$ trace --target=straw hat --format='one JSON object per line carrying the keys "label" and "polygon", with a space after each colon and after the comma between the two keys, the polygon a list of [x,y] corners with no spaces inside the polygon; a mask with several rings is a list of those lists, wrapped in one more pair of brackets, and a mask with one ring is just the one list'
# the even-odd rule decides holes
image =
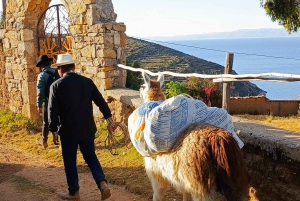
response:
{"label": "straw hat", "polygon": [[51,65],[51,67],[64,66],[62,65],[74,64],[78,61],[77,60],[73,60],[73,59],[71,54],[59,54],[57,55],[57,59],[56,63]]}

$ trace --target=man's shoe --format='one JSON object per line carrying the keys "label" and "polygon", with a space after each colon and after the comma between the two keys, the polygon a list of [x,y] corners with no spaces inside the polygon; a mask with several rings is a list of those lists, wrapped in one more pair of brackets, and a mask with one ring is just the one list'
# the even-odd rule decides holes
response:
{"label": "man's shoe", "polygon": [[48,147],[48,143],[47,142],[43,142],[43,147],[46,149]]}
{"label": "man's shoe", "polygon": [[76,191],[74,195],[72,195],[69,193],[59,193],[57,194],[59,198],[61,198],[63,200],[80,200],[80,198],[79,191]]}
{"label": "man's shoe", "polygon": [[105,200],[109,198],[111,196],[110,189],[106,182],[107,181],[101,181],[100,184],[101,200]]}
{"label": "man's shoe", "polygon": [[47,140],[45,143],[42,138],[37,138],[36,140],[36,144],[43,146],[45,149],[49,146],[48,145]]}

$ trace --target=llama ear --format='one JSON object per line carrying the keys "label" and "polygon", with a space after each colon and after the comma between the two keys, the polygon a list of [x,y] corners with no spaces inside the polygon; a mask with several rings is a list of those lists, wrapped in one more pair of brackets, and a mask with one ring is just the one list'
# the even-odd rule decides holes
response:
{"label": "llama ear", "polygon": [[161,88],[164,82],[164,74],[159,73],[157,80],[160,84],[160,86]]}
{"label": "llama ear", "polygon": [[142,71],[142,75],[145,83],[147,86],[150,86],[150,78],[146,73],[145,71]]}

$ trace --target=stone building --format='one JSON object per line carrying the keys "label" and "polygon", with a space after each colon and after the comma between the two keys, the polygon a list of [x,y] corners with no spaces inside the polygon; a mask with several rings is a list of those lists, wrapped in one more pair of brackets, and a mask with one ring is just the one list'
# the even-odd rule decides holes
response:
{"label": "stone building", "polygon": [[[0,30],[0,36],[2,40],[0,42],[0,109],[8,109],[16,113],[21,113],[35,121],[38,117],[36,102],[36,80],[39,68],[34,67],[42,51],[49,55],[55,56],[56,53],[48,46],[49,49],[39,49],[40,43],[38,39],[37,33],[43,31],[44,13],[49,6],[51,0],[8,0],[4,7],[5,11],[5,29]],[[126,27],[123,23],[116,23],[117,16],[114,12],[113,5],[111,0],[62,0],[63,5],[67,13],[70,23],[68,42],[70,43],[68,51],[72,52],[73,56],[78,62],[76,65],[77,69],[84,75],[91,78],[102,92],[115,86],[124,87],[127,72],[116,67],[117,63],[125,63]],[[42,26],[38,26],[39,22],[42,22]]]}

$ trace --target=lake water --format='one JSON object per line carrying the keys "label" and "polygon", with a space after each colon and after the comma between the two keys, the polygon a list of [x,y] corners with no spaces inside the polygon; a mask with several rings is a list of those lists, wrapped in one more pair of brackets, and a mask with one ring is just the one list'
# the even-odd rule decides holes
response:
{"label": "lake water", "polygon": [[[218,39],[189,41],[176,41],[154,42],[177,50],[224,66],[226,57],[226,52],[230,52],[234,54],[233,70],[240,74],[278,73],[293,74],[300,75],[300,37],[287,37],[285,38],[259,38],[237,39]],[[266,96],[271,100],[290,99],[297,99],[300,94],[300,81],[296,82],[277,82],[257,81],[253,81],[257,86],[267,92]]]}

